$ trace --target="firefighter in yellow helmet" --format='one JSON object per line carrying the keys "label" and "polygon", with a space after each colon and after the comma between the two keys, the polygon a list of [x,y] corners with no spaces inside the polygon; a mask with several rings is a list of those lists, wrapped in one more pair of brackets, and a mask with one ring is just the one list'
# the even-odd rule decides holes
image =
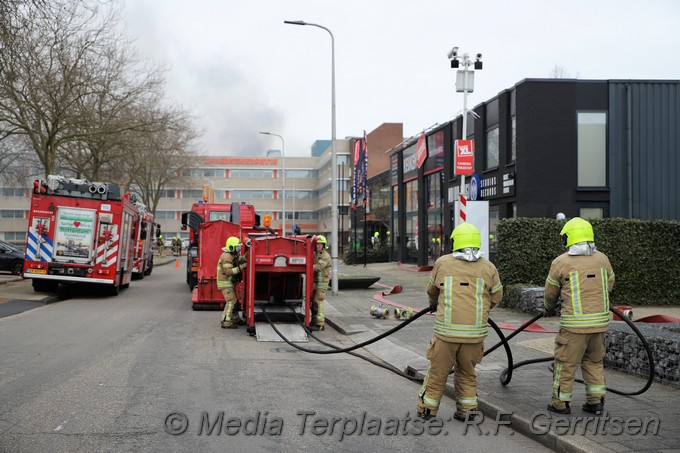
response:
{"label": "firefighter in yellow helmet", "polygon": [[240,255],[240,250],[242,243],[238,237],[232,236],[227,239],[224,249],[220,249],[224,252],[220,255],[217,266],[217,287],[223,294],[225,301],[225,305],[221,320],[221,327],[233,329],[245,323],[238,315],[239,305],[234,287],[234,283],[239,280],[247,265],[245,256]]}
{"label": "firefighter in yellow helmet", "polygon": [[159,235],[157,239],[157,243],[158,251],[159,256],[163,256],[164,250],[164,245],[165,247],[163,236],[161,235]]}
{"label": "firefighter in yellow helmet", "polygon": [[560,233],[568,250],[553,261],[545,284],[544,297],[544,316],[551,316],[556,308],[558,297],[562,298],[559,332],[555,339],[555,354],[551,402],[547,410],[563,414],[571,413],[570,404],[575,373],[580,364],[586,389],[586,402],[582,408],[585,412],[600,414],[604,406],[605,385],[603,359],[606,353],[604,337],[609,321],[609,293],[613,288],[615,277],[610,261],[606,255],[596,250],[592,225],[583,219],[576,217],[566,222]]}
{"label": "firefighter in yellow helmet", "polygon": [[477,383],[475,367],[483,359],[483,343],[488,333],[487,324],[489,310],[502,299],[502,287],[497,268],[480,253],[481,239],[479,230],[470,223],[462,223],[455,228],[451,234],[453,253],[441,256],[435,262],[426,292],[432,309],[436,311],[434,335],[429,344],[426,355],[430,362],[424,382],[419,392],[417,409],[420,417],[427,419],[437,414],[447,379],[452,368],[455,368],[454,380],[456,403],[455,420],[473,419],[478,408],[477,397]]}
{"label": "firefighter in yellow helmet", "polygon": [[319,235],[316,242],[316,252],[314,258],[314,294],[311,308],[312,316],[312,324],[310,327],[311,330],[325,330],[324,304],[329,284],[331,269],[331,258],[327,250],[328,245],[325,236]]}

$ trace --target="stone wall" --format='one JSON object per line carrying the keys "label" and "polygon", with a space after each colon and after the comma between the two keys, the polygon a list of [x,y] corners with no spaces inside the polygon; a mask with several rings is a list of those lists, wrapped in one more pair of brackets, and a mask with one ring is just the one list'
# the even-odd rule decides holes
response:
{"label": "stone wall", "polygon": [[[661,324],[635,323],[636,326],[645,337],[652,351],[655,365],[655,381],[675,387],[680,388],[680,327],[677,323]],[[649,373],[647,354],[641,342],[633,330],[622,321],[610,323],[609,330],[604,338],[608,353],[605,359],[605,367],[646,378]],[[504,305],[533,316],[543,312],[543,287],[518,287],[511,287],[504,301]]]}

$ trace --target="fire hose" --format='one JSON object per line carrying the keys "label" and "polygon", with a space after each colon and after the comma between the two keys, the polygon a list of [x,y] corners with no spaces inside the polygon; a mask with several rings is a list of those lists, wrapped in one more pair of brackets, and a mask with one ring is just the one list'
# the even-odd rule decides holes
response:
{"label": "fire hose", "polygon": [[[340,348],[317,338],[301,323],[309,335],[316,340],[333,349],[325,350],[318,350],[306,348],[295,344],[285,337],[276,327],[263,306],[263,313],[269,324],[284,342],[298,350],[314,354],[325,354],[348,353],[368,361],[398,374],[411,380],[422,382],[423,379],[408,375],[395,367],[385,365],[352,352],[353,351],[376,342],[399,331],[415,320],[432,311],[432,307],[428,307],[421,310],[408,319],[391,329],[366,341],[350,347]],[[523,324],[507,337],[492,319],[488,318],[488,323],[500,338],[499,342],[484,352],[484,357],[503,345],[506,353],[508,365],[501,373],[500,381],[503,386],[508,385],[512,378],[513,370],[529,364],[548,362],[552,362],[555,356],[522,361],[515,364],[510,346],[509,341],[544,315],[538,314]],[[618,316],[633,330],[640,340],[646,352],[649,365],[649,374],[646,384],[639,390],[632,392],[627,392],[608,387],[605,389],[612,393],[625,396],[635,396],[645,393],[652,385],[655,375],[655,366],[651,349],[644,336],[628,317],[615,308],[610,307],[610,311]],[[584,383],[581,379],[576,378],[575,382]],[[450,374],[454,373],[453,369]]]}

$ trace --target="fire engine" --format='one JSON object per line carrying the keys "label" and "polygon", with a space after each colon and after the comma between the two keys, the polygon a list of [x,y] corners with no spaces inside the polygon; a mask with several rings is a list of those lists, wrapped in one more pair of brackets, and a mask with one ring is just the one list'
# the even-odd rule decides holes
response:
{"label": "fire engine", "polygon": [[138,214],[137,219],[135,219],[133,235],[134,239],[134,255],[132,271],[132,279],[142,279],[146,276],[151,274],[153,269],[153,249],[155,225],[153,214],[147,210],[146,205],[140,201],[136,202]]}
{"label": "fire engine", "polygon": [[182,214],[182,225],[190,228],[191,250],[187,271],[187,278],[192,294],[192,306],[193,310],[224,309],[224,298],[216,285],[217,264],[227,238],[231,236],[239,237],[244,245],[240,253],[246,255],[248,265],[241,281],[235,283],[235,290],[246,318],[248,334],[256,335],[259,341],[278,340],[278,336],[269,328],[265,314],[277,322],[287,322],[287,337],[295,341],[303,341],[307,338],[299,323],[309,326],[311,319],[311,299],[313,295],[314,273],[314,238],[305,236],[281,237],[281,229],[270,229],[270,216],[265,214],[262,226],[253,205],[233,203],[231,205],[199,203],[194,205],[191,211]]}
{"label": "fire engine", "polygon": [[[243,203],[212,203],[201,201],[192,205],[191,211],[183,212],[181,218],[183,230],[189,229],[189,246],[187,250],[186,281],[191,292],[198,282],[198,271],[200,259],[199,226],[205,222],[212,222],[220,220],[235,223],[246,229],[253,229],[259,226],[259,217],[255,212],[254,206]],[[225,238],[222,245],[218,245],[217,250],[224,246]],[[234,235],[240,237],[240,233]],[[218,244],[210,244],[216,246]]]}
{"label": "fire engine", "polygon": [[118,185],[49,175],[47,179],[34,181],[29,214],[29,224],[23,277],[32,279],[32,286],[36,292],[55,292],[59,283],[80,282],[106,286],[110,294],[117,295],[121,289],[129,286],[133,267],[135,243],[135,220],[139,216],[138,208],[129,194],[122,194]]}

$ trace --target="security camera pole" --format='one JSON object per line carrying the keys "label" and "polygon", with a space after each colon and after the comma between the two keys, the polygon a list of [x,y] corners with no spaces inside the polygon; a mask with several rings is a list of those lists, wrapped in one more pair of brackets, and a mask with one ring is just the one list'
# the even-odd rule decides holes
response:
{"label": "security camera pole", "polygon": [[[463,92],[464,96],[462,132],[462,140],[466,140],[467,128],[467,119],[468,115],[467,100],[468,93],[474,91],[474,72],[468,69],[471,64],[469,56],[466,52],[462,57],[463,63],[463,69],[457,71],[456,92]],[[465,211],[467,199],[467,193],[465,183],[465,174],[461,174],[461,183],[459,193],[459,212],[461,221],[466,222],[466,213]],[[458,53],[458,47],[454,47],[447,55],[451,62],[451,68],[458,68],[460,64]],[[481,63],[482,54],[478,52],[474,66],[475,70],[482,70],[482,61]],[[462,80],[462,88],[459,87]]]}

